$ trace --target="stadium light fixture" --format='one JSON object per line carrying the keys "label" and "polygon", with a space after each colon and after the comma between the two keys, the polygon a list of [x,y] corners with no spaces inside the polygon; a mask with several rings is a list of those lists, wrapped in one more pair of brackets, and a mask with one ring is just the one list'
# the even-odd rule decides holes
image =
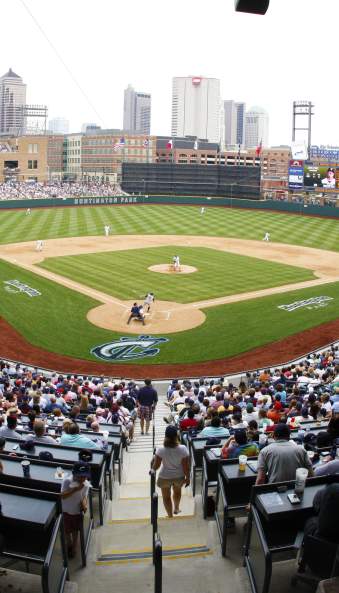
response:
{"label": "stadium light fixture", "polygon": [[269,4],[269,0],[235,0],[235,10],[238,12],[242,12],[262,15],[266,14]]}

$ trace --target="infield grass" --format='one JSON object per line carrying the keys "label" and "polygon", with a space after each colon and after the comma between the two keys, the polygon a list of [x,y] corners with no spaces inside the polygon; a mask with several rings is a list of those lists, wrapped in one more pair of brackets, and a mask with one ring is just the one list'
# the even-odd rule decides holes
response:
{"label": "infield grass", "polygon": [[[147,292],[153,291],[157,299],[185,303],[214,298],[307,280],[316,278],[310,270],[230,253],[208,248],[166,246],[161,247],[131,250],[49,258],[43,261],[39,266],[121,299],[139,299],[144,297]],[[151,271],[147,268],[154,265],[171,263],[174,253],[180,256],[180,262],[197,268],[197,272],[186,274],[167,274]]]}
{"label": "infield grass", "polygon": [[[169,342],[160,345],[160,353],[154,358],[144,358],[134,361],[133,364],[186,363],[218,359],[238,354],[337,318],[338,314],[339,282],[267,297],[205,309],[206,319],[204,324],[191,330],[167,335]],[[89,360],[99,360],[89,353],[93,347],[118,339],[124,334],[109,331],[96,327],[87,321],[86,316],[88,310],[98,305],[97,301],[32,273],[0,260],[0,314],[30,342],[49,351]],[[278,309],[279,305],[321,295],[333,297],[325,308],[311,309],[304,307],[291,312]],[[13,293],[5,290],[4,280],[18,280],[41,292],[41,296],[31,297],[24,293]]]}
{"label": "infield grass", "polygon": [[207,207],[204,215],[200,215],[200,207],[163,205],[130,205],[116,206],[107,206],[77,207],[42,209],[32,209],[31,216],[26,216],[25,210],[0,211],[0,244],[63,237],[71,237],[104,234],[104,224],[110,224],[113,234],[165,234],[237,237],[244,239],[262,240],[265,231],[271,234],[271,241],[339,251],[339,219],[328,219],[273,212]]}

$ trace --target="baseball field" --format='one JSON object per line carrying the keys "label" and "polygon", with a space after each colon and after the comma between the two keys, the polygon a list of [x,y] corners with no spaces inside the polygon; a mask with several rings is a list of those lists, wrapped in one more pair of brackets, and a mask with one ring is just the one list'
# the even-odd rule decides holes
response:
{"label": "baseball field", "polygon": [[[0,355],[65,371],[89,368],[88,372],[102,372],[133,375],[151,373],[160,376],[175,374],[176,369],[195,374],[226,371],[226,361],[237,361],[248,369],[252,353],[257,353],[258,366],[275,363],[287,360],[300,349],[300,356],[316,345],[321,346],[338,337],[339,261],[339,220],[278,213],[208,207],[202,215],[199,208],[184,206],[123,205],[116,206],[58,208],[6,211],[0,211],[0,307],[2,344]],[[145,319],[145,327],[137,319],[126,325],[133,301],[141,304],[148,291],[155,293],[155,301]],[[180,271],[174,273],[171,264],[174,254],[180,257]],[[42,252],[36,251],[36,240],[43,240]],[[104,237],[104,225],[110,225],[110,236]],[[262,241],[266,232],[270,233],[270,242]]]}

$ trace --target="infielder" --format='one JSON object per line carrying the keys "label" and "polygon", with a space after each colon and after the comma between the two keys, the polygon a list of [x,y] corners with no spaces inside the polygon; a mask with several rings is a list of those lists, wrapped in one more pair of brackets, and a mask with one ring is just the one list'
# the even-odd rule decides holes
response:
{"label": "infielder", "polygon": [[144,299],[144,306],[147,311],[148,312],[149,312],[152,304],[153,303],[155,302],[155,298],[154,293],[150,292],[148,293],[147,293]]}
{"label": "infielder", "polygon": [[40,252],[41,250],[42,252],[43,246],[43,241],[41,240],[37,240],[36,243],[36,251]]}
{"label": "infielder", "polygon": [[263,241],[270,241],[270,233],[266,232],[263,238]]}
{"label": "infielder", "polygon": [[109,225],[105,225],[104,228],[104,233],[106,237],[108,237],[110,232],[110,227]]}

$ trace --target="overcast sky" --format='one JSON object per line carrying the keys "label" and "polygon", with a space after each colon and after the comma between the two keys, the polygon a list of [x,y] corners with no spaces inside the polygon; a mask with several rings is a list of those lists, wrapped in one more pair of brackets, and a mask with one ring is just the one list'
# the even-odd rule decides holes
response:
{"label": "overcast sky", "polygon": [[[292,101],[302,99],[314,101],[314,110],[312,143],[339,145],[339,123],[335,58],[338,50],[337,31],[339,20],[339,0],[271,0],[266,17],[234,13],[234,0],[173,0],[166,2],[159,0],[13,0],[1,3],[1,35],[0,76],[10,68],[23,77],[28,89],[27,102],[47,104],[50,117],[63,116],[70,120],[71,131],[78,131],[83,122],[96,122],[103,127],[122,128],[124,88],[130,83],[138,90],[152,93],[152,134],[169,134],[171,125],[171,82],[173,76],[200,75],[221,78],[222,99],[233,99],[266,108],[270,117],[269,144],[288,144],[291,140]],[[87,96],[87,101],[23,6],[23,2],[27,5]]]}

